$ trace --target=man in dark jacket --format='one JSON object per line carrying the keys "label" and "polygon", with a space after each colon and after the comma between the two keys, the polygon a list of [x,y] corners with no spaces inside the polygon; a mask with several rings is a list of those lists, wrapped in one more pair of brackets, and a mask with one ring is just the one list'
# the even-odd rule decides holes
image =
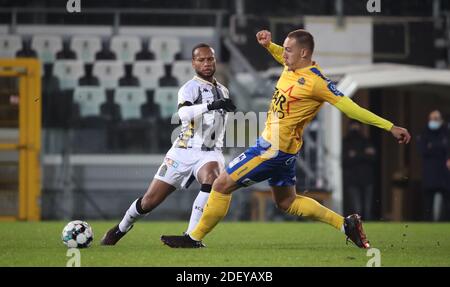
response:
{"label": "man in dark jacket", "polygon": [[418,147],[422,157],[423,176],[424,204],[424,220],[433,220],[434,199],[436,194],[440,193],[442,196],[442,209],[437,219],[440,220],[450,220],[450,192],[449,188],[450,168],[450,140],[447,126],[445,125],[440,111],[434,110],[429,115],[428,125],[425,129],[422,134],[418,136]]}
{"label": "man in dark jacket", "polygon": [[375,148],[367,137],[361,132],[362,125],[356,121],[352,121],[349,127],[349,131],[343,142],[343,164],[344,186],[344,199],[347,212],[361,214],[364,219],[368,220],[372,219],[373,194],[374,190],[374,164],[376,157],[376,152]]}

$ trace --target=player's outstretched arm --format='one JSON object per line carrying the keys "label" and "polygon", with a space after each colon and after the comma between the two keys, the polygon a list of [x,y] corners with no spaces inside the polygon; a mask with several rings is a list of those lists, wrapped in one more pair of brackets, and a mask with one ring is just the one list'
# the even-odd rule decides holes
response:
{"label": "player's outstretched arm", "polygon": [[270,40],[272,40],[271,36],[271,32],[267,30],[262,30],[258,32],[257,31],[256,38],[258,42],[258,43],[269,51],[276,61],[283,65],[284,65],[284,60],[282,55],[283,53],[283,47],[277,45]]}
{"label": "player's outstretched arm", "polygon": [[375,126],[390,132],[398,141],[398,143],[403,143],[408,144],[411,138],[409,132],[404,128],[396,126],[391,122],[361,107],[355,103],[348,97],[344,96],[329,79],[322,75],[320,71],[316,69],[315,73],[319,76],[313,87],[313,96],[320,101],[326,101],[333,105],[349,117],[363,123]]}
{"label": "player's outstretched arm", "polygon": [[396,126],[392,123],[365,109],[353,102],[350,98],[343,96],[342,99],[334,104],[338,109],[349,117],[364,123],[379,127],[388,131],[397,139],[399,144],[409,144],[411,137],[408,131],[404,128]]}

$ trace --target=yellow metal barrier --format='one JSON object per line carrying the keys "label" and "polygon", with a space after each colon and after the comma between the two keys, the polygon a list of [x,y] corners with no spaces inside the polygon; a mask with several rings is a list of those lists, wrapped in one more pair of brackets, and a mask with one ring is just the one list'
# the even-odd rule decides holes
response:
{"label": "yellow metal barrier", "polygon": [[36,59],[0,59],[0,77],[14,77],[19,79],[19,141],[14,143],[7,142],[0,143],[0,151],[19,151],[19,173],[18,190],[19,206],[17,216],[0,216],[0,220],[40,220],[41,214],[40,204],[41,186],[41,170],[39,158],[41,145],[41,71],[40,62]]}

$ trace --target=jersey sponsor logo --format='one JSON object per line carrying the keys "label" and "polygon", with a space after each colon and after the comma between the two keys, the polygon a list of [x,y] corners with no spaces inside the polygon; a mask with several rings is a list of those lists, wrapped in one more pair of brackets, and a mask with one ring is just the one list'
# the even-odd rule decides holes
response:
{"label": "jersey sponsor logo", "polygon": [[246,157],[245,153],[243,153],[241,154],[230,162],[229,164],[229,168],[232,168],[233,167],[238,163],[245,159]]}
{"label": "jersey sponsor logo", "polygon": [[343,96],[343,93],[338,90],[334,83],[329,80],[328,80],[329,82],[327,88],[328,86],[328,88],[334,95],[339,96]]}
{"label": "jersey sponsor logo", "polygon": [[287,100],[285,96],[280,92],[278,88],[275,88],[275,91],[272,98],[272,103],[270,109],[271,112],[280,119],[283,119],[285,116],[285,111],[284,104],[285,104]]}
{"label": "jersey sponsor logo", "polygon": [[160,169],[158,174],[160,177],[164,177],[166,173],[168,168],[166,164],[163,164]]}
{"label": "jersey sponsor logo", "polygon": [[310,71],[311,71],[318,76],[325,80],[327,80],[327,79],[321,72],[318,68],[313,67],[313,68],[310,69]]}
{"label": "jersey sponsor logo", "polygon": [[342,92],[339,91],[334,83],[329,79],[322,74],[320,70],[314,67],[310,69],[313,73],[317,75],[328,83],[327,87],[334,95],[339,96],[344,96]]}
{"label": "jersey sponsor logo", "polygon": [[179,163],[169,158],[166,158],[165,161],[167,165],[172,167],[176,169],[179,165]]}

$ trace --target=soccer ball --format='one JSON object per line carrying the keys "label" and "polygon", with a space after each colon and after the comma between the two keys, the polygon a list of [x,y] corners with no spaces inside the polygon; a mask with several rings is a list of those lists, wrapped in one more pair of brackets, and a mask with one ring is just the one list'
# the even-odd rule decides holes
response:
{"label": "soccer ball", "polygon": [[90,246],[93,240],[94,236],[92,229],[88,223],[80,220],[70,221],[64,228],[61,237],[64,244],[69,248],[86,248]]}

